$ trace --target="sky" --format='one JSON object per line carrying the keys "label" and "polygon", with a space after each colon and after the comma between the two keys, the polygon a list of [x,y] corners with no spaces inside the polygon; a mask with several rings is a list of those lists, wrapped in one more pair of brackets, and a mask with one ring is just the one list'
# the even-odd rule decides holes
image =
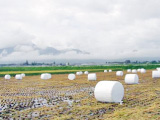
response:
{"label": "sky", "polygon": [[97,59],[112,60],[132,58],[160,58],[159,54],[160,50],[160,0],[0,0],[0,63],[9,62],[29,60],[51,60],[62,59],[71,60],[76,59],[80,60]]}

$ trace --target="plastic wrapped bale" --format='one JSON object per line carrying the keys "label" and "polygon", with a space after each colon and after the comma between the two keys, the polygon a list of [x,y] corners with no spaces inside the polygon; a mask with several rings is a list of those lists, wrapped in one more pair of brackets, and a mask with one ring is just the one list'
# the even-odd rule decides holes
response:
{"label": "plastic wrapped bale", "polygon": [[137,74],[126,74],[125,79],[125,83],[128,84],[138,84],[139,80],[139,78]]}
{"label": "plastic wrapped bale", "polygon": [[84,74],[88,74],[90,72],[86,71],[85,70]]}
{"label": "plastic wrapped bale", "polygon": [[132,70],[130,69],[128,69],[127,72],[132,72]]}
{"label": "plastic wrapped bale", "polygon": [[137,71],[138,70],[134,69],[133,68],[132,73],[137,73]]}
{"label": "plastic wrapped bale", "polygon": [[104,102],[112,102],[119,103],[119,102],[121,103],[124,96],[124,89],[123,85],[119,82],[115,81],[101,81],[97,83],[95,87],[94,94],[95,97],[97,101]]}
{"label": "plastic wrapped bale", "polygon": [[152,78],[160,78],[160,71],[152,71]]}
{"label": "plastic wrapped bale", "polygon": [[141,72],[141,69],[137,69],[137,72]]}
{"label": "plastic wrapped bale", "polygon": [[52,75],[48,73],[45,73],[48,75],[48,79],[51,79],[52,77]]}
{"label": "plastic wrapped bale", "polygon": [[76,75],[81,75],[81,73],[80,72],[76,72]]}
{"label": "plastic wrapped bale", "polygon": [[112,72],[112,70],[109,70],[109,72]]}
{"label": "plastic wrapped bale", "polygon": [[84,74],[82,73],[84,72],[80,71],[80,75]]}
{"label": "plastic wrapped bale", "polygon": [[41,79],[46,80],[51,79],[51,74],[47,73],[43,73],[42,75],[41,73]]}
{"label": "plastic wrapped bale", "polygon": [[15,77],[15,79],[20,80],[22,80],[22,75],[21,74],[17,74]]}
{"label": "plastic wrapped bale", "polygon": [[160,71],[160,68],[155,68],[159,71]]}
{"label": "plastic wrapped bale", "polygon": [[116,74],[116,76],[123,76],[123,71],[117,71]]}
{"label": "plastic wrapped bale", "polygon": [[89,81],[93,81],[97,80],[97,78],[96,73],[92,73],[88,74],[88,79]]}
{"label": "plastic wrapped bale", "polygon": [[104,70],[104,72],[107,72],[107,70]]}
{"label": "plastic wrapped bale", "polygon": [[69,74],[68,77],[69,80],[75,80],[76,77],[75,74]]}
{"label": "plastic wrapped bale", "polygon": [[140,69],[140,71],[142,74],[147,72],[146,71],[145,69],[144,69]]}
{"label": "plastic wrapped bale", "polygon": [[7,74],[7,75],[4,76],[4,79],[9,80],[11,79],[11,76]]}
{"label": "plastic wrapped bale", "polygon": [[24,73],[20,74],[23,76],[21,77],[25,77],[25,74]]}

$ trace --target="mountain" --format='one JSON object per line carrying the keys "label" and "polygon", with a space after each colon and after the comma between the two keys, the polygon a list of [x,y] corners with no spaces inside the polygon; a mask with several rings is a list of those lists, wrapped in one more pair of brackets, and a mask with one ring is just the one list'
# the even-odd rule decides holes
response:
{"label": "mountain", "polygon": [[25,49],[25,51],[27,47],[29,48],[32,48],[32,51],[38,51],[40,55],[56,55],[63,54],[69,52],[76,52],[78,54],[91,54],[88,52],[82,51],[78,49],[67,49],[59,50],[52,47],[48,47],[44,49],[40,48],[36,47],[38,46],[33,45],[29,46],[26,47],[26,46],[24,47],[19,45],[19,49],[16,48],[18,48],[17,46],[15,47],[11,47],[0,49],[0,56],[4,57],[5,56],[9,55],[15,52],[23,52],[23,48]]}

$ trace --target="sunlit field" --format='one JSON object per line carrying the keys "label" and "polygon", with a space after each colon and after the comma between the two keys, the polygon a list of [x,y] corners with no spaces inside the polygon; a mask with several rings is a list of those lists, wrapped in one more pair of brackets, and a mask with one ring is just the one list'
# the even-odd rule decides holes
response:
{"label": "sunlit field", "polygon": [[[126,85],[124,82],[124,77],[116,77],[116,72],[107,73],[101,72],[97,72],[97,81],[87,81],[87,75],[76,76],[76,80],[68,80],[68,74],[52,75],[52,79],[48,80],[41,80],[39,75],[35,76],[27,76],[21,80],[17,80],[13,77],[9,80],[5,80],[4,78],[0,78],[1,111],[0,115],[2,119],[7,119],[11,118],[16,119],[43,119],[76,120],[80,119],[83,120],[103,119],[114,120],[133,120],[160,119],[160,79],[152,79],[151,70],[149,70],[144,74],[138,73],[140,79],[139,84],[135,85]],[[125,90],[125,94],[122,105],[115,103],[105,103],[97,102],[94,96],[94,88],[97,82],[103,80],[115,80],[121,82],[124,86]],[[126,71],[123,72],[126,74]]]}

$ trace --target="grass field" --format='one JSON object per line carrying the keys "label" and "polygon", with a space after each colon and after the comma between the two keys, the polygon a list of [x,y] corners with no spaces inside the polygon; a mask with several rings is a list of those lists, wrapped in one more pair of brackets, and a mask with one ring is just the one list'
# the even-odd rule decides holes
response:
{"label": "grass field", "polygon": [[60,74],[67,74],[72,72],[73,73],[74,73],[81,70],[82,71],[97,72],[101,72],[105,69],[112,69],[114,71],[122,70],[133,69],[143,68],[148,69],[157,69],[155,68],[160,67],[160,65],[157,64],[153,65],[155,64],[146,65],[148,64],[140,65],[142,64],[138,64],[136,65],[122,65],[106,66],[62,66],[46,67],[0,67],[0,77],[2,77],[6,74],[11,74],[9,75],[15,76],[17,74],[24,73],[28,75],[28,76],[39,75],[42,73]]}
{"label": "grass field", "polygon": [[[14,118],[17,119],[38,119],[46,120],[50,119],[63,120],[104,120],[134,120],[151,120],[160,119],[160,79],[151,79],[151,70],[147,70],[147,73],[145,74],[138,73],[140,79],[139,84],[135,85],[126,85],[124,82],[124,77],[116,77],[115,72],[109,73],[97,72],[97,81],[87,81],[87,75],[76,76],[76,80],[71,81],[67,79],[68,74],[58,74],[52,75],[52,79],[48,80],[41,80],[39,75],[37,76],[27,76],[22,80],[15,80],[12,76],[12,80],[4,80],[4,78],[0,78],[0,91],[1,107],[6,105],[6,109],[3,110],[0,115],[2,119]],[[102,103],[95,100],[93,92],[94,88],[98,81],[102,80],[115,80],[120,82],[124,85],[125,91],[125,95],[123,101],[123,105],[118,104],[114,103]],[[40,104],[46,101],[45,105],[41,106],[36,106],[34,102],[38,100]],[[126,74],[126,71],[123,72]]]}

